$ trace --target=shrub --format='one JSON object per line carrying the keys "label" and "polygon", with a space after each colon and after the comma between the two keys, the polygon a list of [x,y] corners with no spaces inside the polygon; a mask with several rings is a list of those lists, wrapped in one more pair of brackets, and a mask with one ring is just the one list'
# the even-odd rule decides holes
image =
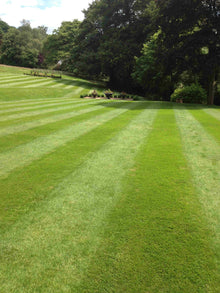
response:
{"label": "shrub", "polygon": [[191,85],[183,87],[184,88],[177,88],[173,93],[171,96],[171,100],[172,102],[176,102],[179,98],[179,100],[182,99],[184,103],[202,103],[206,102],[207,98],[207,94],[205,90],[198,84],[191,84]]}
{"label": "shrub", "polygon": [[140,101],[141,99],[142,98],[136,95],[134,97],[133,95],[133,100],[136,101]]}
{"label": "shrub", "polygon": [[92,97],[94,97],[94,98],[98,96],[98,94],[96,90],[93,90],[92,94],[91,92]]}

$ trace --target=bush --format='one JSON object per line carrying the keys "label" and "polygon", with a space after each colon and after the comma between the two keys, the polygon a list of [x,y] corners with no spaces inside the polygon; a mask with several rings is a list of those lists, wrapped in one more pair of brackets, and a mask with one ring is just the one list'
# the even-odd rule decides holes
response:
{"label": "bush", "polygon": [[143,99],[139,96],[135,95],[134,97],[133,95],[133,100],[135,101],[139,101]]}
{"label": "bush", "polygon": [[96,90],[92,90],[94,91],[91,93],[92,98],[93,96],[94,98],[98,96],[98,94]]}
{"label": "bush", "polygon": [[173,93],[170,100],[173,102],[176,102],[179,98],[179,100],[182,99],[184,103],[202,103],[206,102],[207,98],[207,94],[205,90],[198,84],[191,84],[191,85],[183,87],[184,88],[177,88]]}

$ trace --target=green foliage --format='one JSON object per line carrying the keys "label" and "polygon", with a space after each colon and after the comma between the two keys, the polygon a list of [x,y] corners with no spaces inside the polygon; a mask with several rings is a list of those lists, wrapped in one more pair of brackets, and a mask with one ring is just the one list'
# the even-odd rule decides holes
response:
{"label": "green foliage", "polygon": [[191,85],[180,88],[177,88],[171,96],[171,101],[174,102],[179,99],[182,99],[184,103],[205,103],[207,99],[207,94],[205,90],[198,84],[191,84]]}
{"label": "green foliage", "polygon": [[192,1],[184,0],[181,1],[177,0],[161,1],[157,0],[157,5],[159,10],[157,22],[161,29],[161,34],[159,40],[159,46],[161,49],[158,53],[157,60],[162,60],[166,66],[166,70],[174,75],[174,73],[177,81],[181,72],[188,70],[200,78],[200,82],[209,92],[207,101],[209,104],[213,104],[214,92],[214,86],[220,64],[220,7],[220,1],[203,0],[205,1],[197,0]]}
{"label": "green foliage", "polygon": [[18,29],[14,28],[9,28],[7,32],[3,35],[1,49],[1,62],[4,64],[20,66],[29,67],[31,68],[39,66],[41,62],[39,62],[39,56],[42,50],[43,42],[47,35],[46,32],[47,28],[43,27],[39,27],[34,29],[32,29],[28,21],[23,20],[21,24],[22,24]]}
{"label": "green foliage", "polygon": [[86,16],[79,29],[79,35],[77,39],[77,44],[73,56],[74,64],[78,74],[90,76],[108,76],[110,86],[120,89],[127,88],[131,88],[133,83],[131,76],[135,62],[133,57],[140,55],[141,48],[146,36],[150,22],[150,17],[147,11],[148,5],[153,2],[141,0],[137,1],[132,0],[126,1],[121,0],[117,1],[102,0],[100,1],[94,1],[84,13]]}
{"label": "green foliage", "polygon": [[1,29],[3,33],[5,33],[9,30],[10,26],[5,22],[0,19],[0,29]]}
{"label": "green foliage", "polygon": [[61,62],[60,67],[62,70],[69,71],[73,71],[71,65],[71,56],[74,49],[76,45],[75,41],[78,34],[79,24],[80,26],[80,21],[76,20],[72,21],[64,21],[58,29],[53,31],[53,34],[48,36],[47,40],[44,42],[44,46],[43,50],[45,58],[44,62],[45,66],[55,66],[60,60]]}

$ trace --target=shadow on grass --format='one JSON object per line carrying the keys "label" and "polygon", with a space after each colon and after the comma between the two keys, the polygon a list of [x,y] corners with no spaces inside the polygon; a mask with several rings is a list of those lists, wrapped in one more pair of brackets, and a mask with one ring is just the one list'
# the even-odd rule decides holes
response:
{"label": "shadow on grass", "polygon": [[[212,106],[196,104],[182,104],[170,102],[156,101],[131,101],[115,100],[111,100],[103,99],[103,102],[98,103],[97,105],[101,105],[105,107],[114,108],[122,108],[120,107],[126,108],[131,110],[144,109],[182,109],[194,110],[211,109],[220,109],[220,107],[216,106]],[[131,103],[137,103],[137,107],[131,109],[130,107]]]}
{"label": "shadow on grass", "polygon": [[75,86],[78,87],[82,87],[89,90],[92,88],[102,88],[103,85],[102,85],[97,82],[82,80],[75,78],[77,79],[71,79],[64,78],[60,79],[54,79],[54,82],[58,84],[69,85]]}

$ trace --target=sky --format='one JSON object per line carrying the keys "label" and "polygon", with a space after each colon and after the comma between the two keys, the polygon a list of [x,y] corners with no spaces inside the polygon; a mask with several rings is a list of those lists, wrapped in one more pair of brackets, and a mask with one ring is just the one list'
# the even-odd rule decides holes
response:
{"label": "sky", "polygon": [[71,21],[75,19],[82,20],[84,16],[82,12],[83,9],[87,9],[92,0],[0,0],[0,19],[4,21],[11,26],[18,27],[23,19],[30,21],[32,28],[39,26],[44,26],[48,27],[48,33],[52,33],[52,31],[60,26],[62,21]]}

